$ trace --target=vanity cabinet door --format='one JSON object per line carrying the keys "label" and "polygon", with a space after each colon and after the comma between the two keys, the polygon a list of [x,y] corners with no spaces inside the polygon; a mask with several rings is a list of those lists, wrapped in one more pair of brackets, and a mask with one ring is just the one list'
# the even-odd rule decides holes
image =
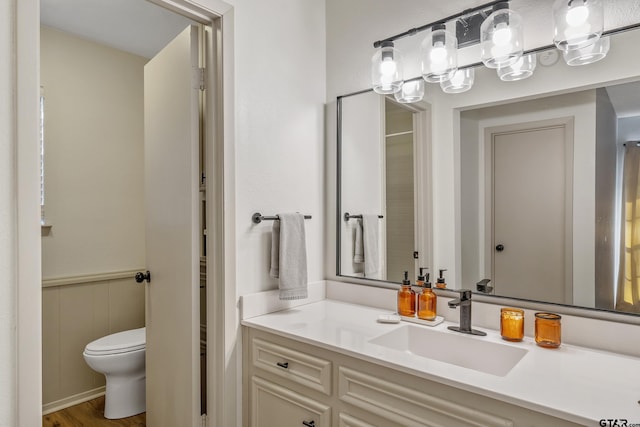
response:
{"label": "vanity cabinet door", "polygon": [[250,427],[331,427],[331,408],[327,405],[285,388],[256,376],[251,377],[251,388],[252,402]]}

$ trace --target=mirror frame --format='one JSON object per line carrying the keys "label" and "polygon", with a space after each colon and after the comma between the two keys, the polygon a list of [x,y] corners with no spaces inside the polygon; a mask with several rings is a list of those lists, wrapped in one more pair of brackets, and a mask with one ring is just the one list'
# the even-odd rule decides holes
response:
{"label": "mirror frame", "polygon": [[[612,310],[547,302],[535,300],[483,294],[474,292],[474,300],[494,305],[509,306],[514,306],[526,309],[550,311],[566,315],[610,321],[628,324],[640,325],[640,314],[630,313]],[[341,274],[341,245],[342,193],[341,189],[342,183],[342,99],[348,97],[373,91],[373,89],[364,89],[336,97],[336,144],[337,148],[336,159],[337,170],[336,191],[336,239],[335,243],[336,255],[336,281],[389,289],[396,289],[400,286],[399,282],[392,282],[387,280],[369,279],[345,275]],[[640,28],[640,22],[633,24],[604,31],[602,36],[609,36]],[[458,292],[451,290],[433,289],[440,296],[453,298],[458,297]],[[557,48],[553,45],[547,45],[527,50],[523,54],[537,53]],[[481,61],[460,67],[460,69],[482,66]],[[429,229],[433,229],[433,221],[429,220]],[[419,80],[420,76],[406,81]],[[637,79],[640,81],[640,71]],[[431,195],[431,188],[427,190]],[[433,184],[429,180],[429,185]]]}

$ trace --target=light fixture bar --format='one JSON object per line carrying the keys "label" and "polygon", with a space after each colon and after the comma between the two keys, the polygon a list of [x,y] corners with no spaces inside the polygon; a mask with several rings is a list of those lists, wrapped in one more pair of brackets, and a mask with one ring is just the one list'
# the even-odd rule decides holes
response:
{"label": "light fixture bar", "polygon": [[437,24],[446,24],[446,22],[468,15],[476,13],[492,7],[499,3],[504,3],[506,0],[496,0],[477,7],[467,9],[461,12],[418,27],[412,28],[404,32],[373,43],[373,48],[379,48],[383,42],[390,41],[394,41],[405,37],[417,35],[416,34],[426,30]]}

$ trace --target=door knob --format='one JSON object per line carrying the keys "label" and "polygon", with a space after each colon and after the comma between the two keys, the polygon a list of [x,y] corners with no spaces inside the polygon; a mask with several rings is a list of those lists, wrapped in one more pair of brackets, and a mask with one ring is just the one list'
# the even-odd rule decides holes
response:
{"label": "door knob", "polygon": [[499,252],[502,252],[505,248],[503,244],[498,244],[495,249]]}
{"label": "door knob", "polygon": [[134,277],[136,282],[139,283],[143,283],[141,282],[146,281],[148,283],[150,283],[150,278],[151,280],[150,273],[147,269],[146,273],[144,272],[137,272]]}

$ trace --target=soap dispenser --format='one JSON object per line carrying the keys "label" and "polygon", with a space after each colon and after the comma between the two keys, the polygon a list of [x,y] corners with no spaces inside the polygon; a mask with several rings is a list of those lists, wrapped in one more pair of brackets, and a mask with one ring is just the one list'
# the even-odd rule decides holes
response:
{"label": "soap dispenser", "polygon": [[437,280],[436,284],[436,288],[441,289],[446,289],[447,284],[446,286],[445,280],[443,276],[443,272],[448,270],[445,269],[440,269],[439,272],[439,277]]}
{"label": "soap dispenser", "polygon": [[423,270],[428,270],[428,268],[422,267],[420,267],[419,270],[419,274],[416,281],[416,286],[421,287],[423,287],[425,282],[425,276]]}
{"label": "soap dispenser", "polygon": [[397,295],[397,306],[398,314],[402,316],[413,317],[415,316],[416,308],[416,296],[415,292],[411,288],[411,284],[408,278],[408,271],[404,271],[404,279],[400,288]]}
{"label": "soap dispenser", "polygon": [[433,291],[431,285],[429,281],[429,273],[427,273],[426,280],[422,289],[422,293],[418,297],[418,304],[417,315],[419,319],[433,321],[431,320],[435,320],[437,313],[437,295]]}

